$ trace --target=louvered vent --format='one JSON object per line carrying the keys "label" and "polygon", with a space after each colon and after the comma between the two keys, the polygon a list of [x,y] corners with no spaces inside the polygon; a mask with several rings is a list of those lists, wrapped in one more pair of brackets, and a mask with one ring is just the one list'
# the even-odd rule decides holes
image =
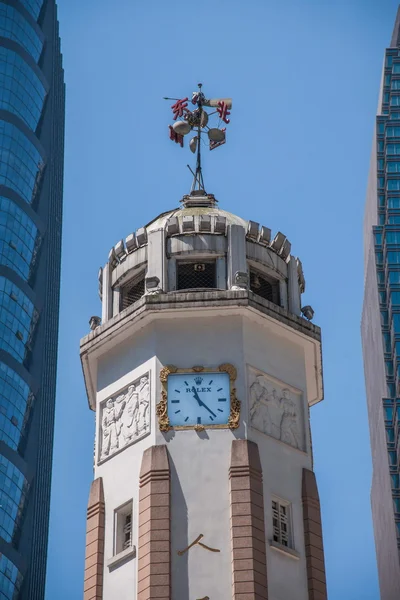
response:
{"label": "louvered vent", "polygon": [[177,263],[177,289],[183,290],[183,289],[206,288],[216,288],[216,265],[214,261],[200,263],[188,262]]}
{"label": "louvered vent", "polygon": [[259,272],[254,270],[250,270],[250,287],[251,291],[259,296],[276,304],[280,305],[279,290],[279,282],[268,278],[263,274]]}
{"label": "louvered vent", "polygon": [[120,309],[121,311],[125,309],[134,303],[138,300],[144,295],[145,291],[145,276],[144,272],[137,277],[132,281],[122,288],[121,293],[121,304]]}

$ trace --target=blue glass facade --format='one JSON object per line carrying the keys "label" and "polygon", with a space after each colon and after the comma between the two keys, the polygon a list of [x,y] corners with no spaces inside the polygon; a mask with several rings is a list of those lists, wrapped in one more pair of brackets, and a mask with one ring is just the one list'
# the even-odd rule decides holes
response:
{"label": "blue glass facade", "polygon": [[381,113],[377,118],[377,191],[378,225],[374,227],[375,254],[381,321],[382,337],[386,378],[386,396],[383,400],[383,407],[393,505],[393,515],[399,550],[400,548],[400,159],[400,73],[400,52],[398,48],[391,48],[386,51],[383,85]]}
{"label": "blue glass facade", "polygon": [[55,396],[61,244],[64,120],[65,93],[55,0],[0,0],[0,600],[44,600]]}

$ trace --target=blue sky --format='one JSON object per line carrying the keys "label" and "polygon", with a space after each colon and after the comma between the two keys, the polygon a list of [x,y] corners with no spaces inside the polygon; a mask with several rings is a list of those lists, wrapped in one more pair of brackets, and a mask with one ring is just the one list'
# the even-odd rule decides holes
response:
{"label": "blue sky", "polygon": [[207,190],[215,194],[221,207],[285,233],[292,243],[292,250],[303,262],[307,287],[302,303],[315,307],[315,323],[322,327],[325,386],[325,401],[312,409],[313,448],[322,506],[329,600],[377,600],[379,596],[370,509],[371,462],[360,338],[360,319],[363,289],[362,224],[370,152],[384,49],[389,44],[397,8],[395,0],[247,0],[189,2],[157,0],[58,0],[67,93],[63,254],[57,403],[47,589],[46,600],[74,600],[82,597],[86,508],[92,473],[94,415],[89,411],[79,359],[79,339],[88,332],[89,316],[100,313],[97,274],[113,244],[164,211],[175,208],[191,184],[186,164],[191,155],[168,140],[169,106],[162,96],[185,97],[202,81],[206,95],[234,98],[228,144],[205,156],[204,176]]}

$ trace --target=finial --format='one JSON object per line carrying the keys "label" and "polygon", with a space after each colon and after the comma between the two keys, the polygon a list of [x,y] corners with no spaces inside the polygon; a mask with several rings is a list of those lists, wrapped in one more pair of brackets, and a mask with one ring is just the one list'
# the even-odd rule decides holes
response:
{"label": "finial", "polygon": [[[197,134],[190,140],[189,145],[191,152],[197,155],[195,171],[187,165],[193,176],[193,181],[189,195],[184,196],[183,201],[185,206],[194,205],[213,206],[216,201],[213,195],[206,192],[203,177],[201,159],[201,145],[206,143],[203,138],[207,134],[209,150],[213,150],[226,143],[226,127],[221,127],[222,123],[230,124],[229,116],[233,101],[229,98],[207,99],[202,91],[203,83],[198,83],[198,90],[192,93],[191,102],[196,108],[192,111],[188,109],[188,96],[182,99],[165,97],[164,99],[176,101],[171,106],[174,121],[173,125],[169,125],[169,136],[172,141],[184,148],[184,138],[189,132],[193,131]],[[209,118],[217,114],[219,118],[215,127],[209,127]],[[204,107],[216,108],[211,112],[207,112]]]}

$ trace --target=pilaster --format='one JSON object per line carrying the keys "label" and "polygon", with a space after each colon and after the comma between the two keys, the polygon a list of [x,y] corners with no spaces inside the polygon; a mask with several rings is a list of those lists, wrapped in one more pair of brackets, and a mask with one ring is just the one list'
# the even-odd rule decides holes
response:
{"label": "pilaster", "polygon": [[102,322],[103,324],[107,321],[112,317],[113,301],[112,295],[111,276],[111,272],[110,265],[108,262],[103,269],[102,292]]}
{"label": "pilaster", "polygon": [[105,513],[105,506],[102,479],[101,477],[93,481],[91,487],[87,511],[87,524],[86,543],[85,564],[84,587],[84,600],[102,600],[103,596],[104,547]]}
{"label": "pilaster", "polygon": [[148,285],[146,285],[147,291],[151,293],[158,292],[167,292],[167,273],[166,258],[165,235],[165,229],[159,229],[148,233],[148,259],[146,277],[146,282],[151,281],[153,285],[150,289]]}
{"label": "pilaster", "polygon": [[319,495],[315,475],[313,471],[303,468],[302,483],[302,493],[303,513],[306,559],[309,596],[309,600],[327,600],[327,595],[324,556],[321,517]]}
{"label": "pilaster", "polygon": [[138,600],[171,600],[171,583],[170,520],[171,507],[170,484],[170,470],[167,449],[165,445],[149,447],[143,454],[139,484],[139,514],[138,567]]}
{"label": "pilaster", "polygon": [[[234,224],[228,225],[228,251],[227,255],[228,263],[228,289],[236,289],[236,274],[247,274],[246,242],[246,232],[243,226]],[[247,288],[247,284],[243,284],[243,286],[237,286],[240,287]]]}
{"label": "pilaster", "polygon": [[300,316],[301,312],[301,297],[298,280],[297,263],[295,258],[292,255],[288,264],[288,287],[289,311],[294,314]]}
{"label": "pilaster", "polygon": [[265,537],[262,471],[257,443],[246,440],[233,440],[231,451],[231,462],[229,473],[231,492],[231,522],[232,544],[233,600],[268,600]]}

